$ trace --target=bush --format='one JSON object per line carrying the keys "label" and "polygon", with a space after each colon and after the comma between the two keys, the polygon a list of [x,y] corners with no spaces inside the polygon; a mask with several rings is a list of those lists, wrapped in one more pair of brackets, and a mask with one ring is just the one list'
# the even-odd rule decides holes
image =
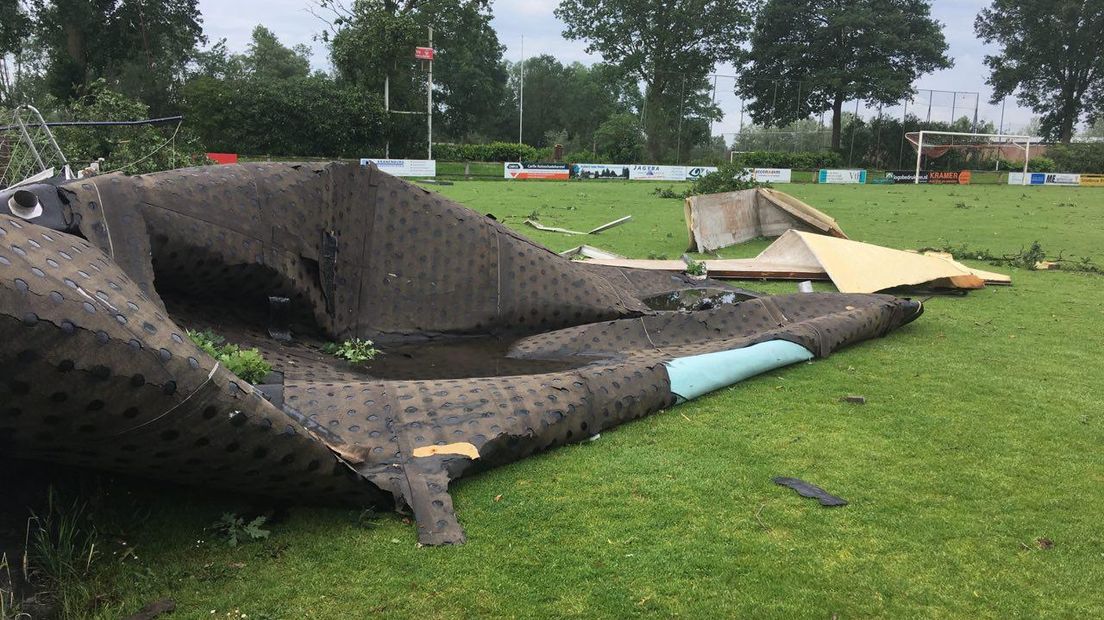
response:
{"label": "bush", "polygon": [[[388,124],[394,132],[399,132],[409,119],[387,119],[379,97],[338,82],[328,76],[316,75],[274,81],[250,78],[220,80],[207,76],[196,77],[184,84],[181,90],[187,126],[193,128],[212,151],[262,155],[305,157],[362,157],[374,152],[382,152]],[[392,152],[400,148],[393,139]],[[424,136],[420,148],[424,150]]]}
{"label": "bush", "polygon": [[[59,145],[76,169],[103,157],[101,172],[120,170],[128,174],[139,174],[210,163],[205,154],[205,149],[186,120],[175,134],[171,149],[167,145],[175,129],[174,125],[117,127],[60,127],[53,130]],[[106,82],[101,79],[91,83],[88,94],[57,110],[56,114],[65,120],[88,121],[125,121],[146,119],[150,117],[148,105],[108,88]]]}
{"label": "bush", "polygon": [[727,192],[749,189],[761,186],[761,184],[755,181],[745,173],[746,165],[738,162],[725,164],[719,167],[716,172],[705,175],[694,182],[686,192],[686,196]]}
{"label": "bush", "polygon": [[535,161],[538,157],[538,151],[533,147],[523,144],[504,142],[493,142],[485,144],[434,144],[434,155],[437,160],[442,161],[496,162],[517,161]]}
{"label": "bush", "polygon": [[825,168],[836,168],[842,165],[842,159],[838,153],[829,151],[815,152],[789,152],[767,151],[752,151],[754,152],[739,153],[733,159],[733,164],[738,164],[740,168],[754,167],[769,168],[786,168],[802,170],[811,170]]}
{"label": "bush", "polygon": [[645,138],[640,126],[640,121],[632,114],[614,114],[599,126],[595,133],[594,138],[598,151],[609,161],[628,164],[641,161],[644,157]]}
{"label": "bush", "polygon": [[[1079,143],[1066,145],[1059,144],[1048,148],[1046,158],[1051,160],[1055,170],[1065,173],[1104,173],[1104,143]],[[1032,158],[1032,170],[1037,159]]]}
{"label": "bush", "polygon": [[1036,172],[1068,172],[1065,170],[1058,170],[1055,161],[1047,157],[1042,156],[1038,157],[1032,157],[1028,165],[1029,171]]}

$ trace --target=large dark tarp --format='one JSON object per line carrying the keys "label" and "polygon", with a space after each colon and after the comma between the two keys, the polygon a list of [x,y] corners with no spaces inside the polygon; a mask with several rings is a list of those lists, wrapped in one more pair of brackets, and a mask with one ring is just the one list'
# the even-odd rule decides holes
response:
{"label": "large dark tarp", "polygon": [[[744,301],[691,311],[652,311],[647,299],[704,285],[680,276],[594,266],[567,260],[467,208],[367,166],[277,163],[201,167],[140,176],[112,175],[35,188],[49,208],[41,222],[64,222],[47,227],[5,213],[0,216],[0,450],[8,455],[297,500],[359,504],[389,502],[415,514],[422,543],[463,542],[447,489],[450,481],[471,470],[507,463],[674,405],[664,361],[775,340],[797,343],[819,357],[900,326],[918,316],[919,304],[882,295],[809,294],[772,297],[740,294]],[[185,329],[212,328],[231,342],[259,348],[276,369],[259,387],[239,379],[190,342]],[[324,342],[370,337],[386,352],[370,368],[358,368],[321,352]],[[290,298],[289,326],[273,325],[272,298]],[[290,343],[271,337],[290,327]]]}

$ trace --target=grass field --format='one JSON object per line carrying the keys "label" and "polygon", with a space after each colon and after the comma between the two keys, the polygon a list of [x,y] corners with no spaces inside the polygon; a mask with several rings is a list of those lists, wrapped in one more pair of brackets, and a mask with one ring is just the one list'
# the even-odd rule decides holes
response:
{"label": "grass field", "polygon": [[[456,483],[452,493],[471,542],[456,548],[417,548],[414,529],[395,515],[299,507],[271,526],[271,539],[230,549],[203,530],[224,511],[247,511],[244,500],[199,489],[135,489],[130,500],[142,507],[122,535],[139,559],[113,560],[106,547],[96,582],[110,594],[100,615],[114,617],[160,597],[172,597],[179,608],[172,618],[551,617],[1104,617],[1104,410],[1100,387],[1104,371],[1104,277],[1091,274],[1013,270],[1014,286],[931,300],[922,319],[880,341],[865,343],[824,360],[776,371],[658,415],[606,432],[595,442],[563,448]],[[997,254],[1014,253],[1038,240],[1049,254],[1082,255],[1104,264],[1104,190],[1065,188],[795,185],[783,188],[834,216],[852,238],[901,248],[964,246]],[[560,251],[583,240],[534,230],[521,223],[535,212],[545,224],[583,230],[630,213],[634,221],[584,241],[634,257],[680,255],[687,245],[680,201],[654,197],[652,184],[459,182],[434,188]],[[778,474],[803,478],[851,501],[845,508],[825,509],[769,481]],[[725,256],[752,256],[766,244],[760,241],[724,251]],[[794,283],[742,283],[769,292],[792,292]],[[841,395],[865,395],[866,406],[842,404]]]}

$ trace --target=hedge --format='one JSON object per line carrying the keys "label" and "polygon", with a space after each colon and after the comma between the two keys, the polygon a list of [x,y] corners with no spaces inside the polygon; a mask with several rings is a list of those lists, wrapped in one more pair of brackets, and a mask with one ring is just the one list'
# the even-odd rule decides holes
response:
{"label": "hedge", "polygon": [[535,161],[538,157],[538,151],[533,147],[523,144],[504,142],[492,142],[487,144],[434,144],[434,155],[437,160],[444,161],[504,162],[509,161]]}
{"label": "hedge", "polygon": [[842,158],[838,153],[829,151],[809,152],[752,151],[754,152],[738,153],[732,162],[745,167],[776,168],[786,168],[802,170],[812,170],[824,168],[837,168],[842,165]]}

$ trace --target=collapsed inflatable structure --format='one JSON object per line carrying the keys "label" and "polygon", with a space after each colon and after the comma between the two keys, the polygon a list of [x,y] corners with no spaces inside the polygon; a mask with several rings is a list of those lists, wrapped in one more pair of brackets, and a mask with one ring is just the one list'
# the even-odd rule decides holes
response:
{"label": "collapsed inflatable structure", "polygon": [[[0,449],[6,455],[295,500],[351,504],[388,503],[413,512],[422,544],[460,543],[465,539],[447,491],[449,483],[462,475],[575,441],[772,368],[816,357],[900,327],[921,314],[919,303],[884,295],[809,294],[762,296],[672,274],[599,266],[565,259],[488,218],[369,166],[269,163],[202,167],[138,176],[111,175],[0,191]],[[231,342],[259,349],[275,369],[259,386],[243,381],[190,342],[186,329],[213,329]],[[373,338],[386,353],[366,369],[325,354],[325,342]]]}

